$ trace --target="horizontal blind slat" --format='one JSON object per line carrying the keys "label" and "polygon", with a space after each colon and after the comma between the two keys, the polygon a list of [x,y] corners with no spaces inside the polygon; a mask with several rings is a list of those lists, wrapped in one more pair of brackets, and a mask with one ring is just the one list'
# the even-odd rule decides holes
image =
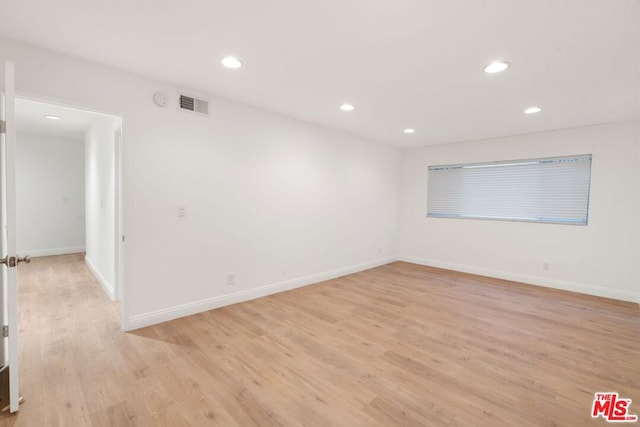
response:
{"label": "horizontal blind slat", "polygon": [[457,218],[486,218],[549,222],[562,222],[576,224],[587,224],[591,167],[591,155],[566,157],[442,166],[432,166],[428,167],[427,215]]}

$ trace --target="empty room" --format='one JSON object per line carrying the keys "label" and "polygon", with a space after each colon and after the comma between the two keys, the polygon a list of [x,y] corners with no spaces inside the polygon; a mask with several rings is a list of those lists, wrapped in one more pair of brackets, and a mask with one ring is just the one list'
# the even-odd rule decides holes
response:
{"label": "empty room", "polygon": [[[202,1],[109,2],[24,0],[0,2],[0,187],[1,253],[0,426],[578,426],[637,423],[640,412],[640,0],[595,1],[454,0]],[[93,144],[97,118],[70,135],[78,110],[115,121],[99,128],[108,145]],[[28,118],[34,129],[44,125],[55,138],[24,137],[24,105],[40,105]],[[97,150],[109,158],[106,170],[86,150]],[[75,234],[46,243],[73,225]],[[95,245],[94,233],[110,244]]]}

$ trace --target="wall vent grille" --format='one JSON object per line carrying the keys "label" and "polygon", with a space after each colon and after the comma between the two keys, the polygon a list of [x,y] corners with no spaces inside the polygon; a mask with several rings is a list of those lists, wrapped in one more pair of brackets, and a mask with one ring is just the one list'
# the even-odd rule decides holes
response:
{"label": "wall vent grille", "polygon": [[207,101],[189,96],[188,95],[180,94],[179,97],[179,108],[184,111],[187,111],[205,115],[208,115],[208,101]]}

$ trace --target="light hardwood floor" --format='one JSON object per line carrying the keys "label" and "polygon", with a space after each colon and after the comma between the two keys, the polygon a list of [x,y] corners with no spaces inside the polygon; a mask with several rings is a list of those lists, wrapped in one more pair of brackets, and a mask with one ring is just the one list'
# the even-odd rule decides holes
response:
{"label": "light hardwood floor", "polygon": [[83,264],[82,255],[37,258],[30,265],[20,267],[20,330],[22,394],[27,398],[18,415],[0,415],[0,426],[301,426],[579,426],[607,424],[589,417],[594,391],[618,391],[622,397],[632,398],[631,412],[640,414],[640,312],[638,305],[541,288],[398,262],[342,278],[181,319],[129,333],[119,332],[119,304],[110,302]]}

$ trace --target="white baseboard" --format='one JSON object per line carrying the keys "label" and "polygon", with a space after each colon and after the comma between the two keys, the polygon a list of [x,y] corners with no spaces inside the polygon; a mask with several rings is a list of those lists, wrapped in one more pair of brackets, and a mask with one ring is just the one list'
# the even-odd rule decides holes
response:
{"label": "white baseboard", "polygon": [[41,257],[46,256],[61,255],[85,252],[85,246],[80,246],[76,247],[71,247],[53,248],[43,249],[21,250],[17,252],[21,255],[28,255],[32,257]]}
{"label": "white baseboard", "polygon": [[114,301],[115,297],[114,290],[112,285],[97,268],[94,263],[89,257],[85,255],[85,262],[88,267],[97,280],[111,300]]}
{"label": "white baseboard", "polygon": [[297,288],[328,280],[376,267],[395,261],[394,257],[380,259],[351,266],[268,285],[224,295],[218,296],[180,305],[157,311],[131,316],[126,323],[125,330],[129,331],[202,312],[229,305],[254,299],[273,294]]}
{"label": "white baseboard", "polygon": [[399,256],[397,260],[423,265],[485,276],[535,285],[603,297],[632,302],[640,303],[640,293],[630,291],[601,287],[557,279],[491,269],[447,262],[410,256]]}
{"label": "white baseboard", "polygon": [[[250,300],[332,279],[387,264],[398,260],[423,265],[491,277],[534,285],[570,291],[609,298],[640,303],[640,293],[600,287],[556,279],[496,270],[409,256],[400,256],[397,258],[393,257],[385,258],[286,281],[214,297],[179,305],[165,309],[128,317],[123,324],[123,330],[129,331],[207,311],[225,306]],[[87,263],[112,299],[112,291],[106,287],[87,259]]]}

